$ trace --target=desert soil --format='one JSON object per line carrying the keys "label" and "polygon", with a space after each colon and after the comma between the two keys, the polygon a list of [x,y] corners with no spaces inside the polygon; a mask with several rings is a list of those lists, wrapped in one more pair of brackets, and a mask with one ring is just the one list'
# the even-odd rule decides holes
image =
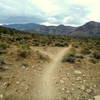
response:
{"label": "desert soil", "polygon": [[27,67],[23,66],[19,67],[20,65],[21,64],[17,64],[5,65],[5,67],[9,69],[8,70],[3,72],[0,72],[0,100],[100,100],[100,64],[93,64],[85,62],[81,63],[63,63],[62,60],[64,55],[70,52],[70,50],[71,46],[67,47],[42,47],[32,47],[31,49],[37,52],[41,53],[41,55],[43,55],[48,59],[44,59],[44,61],[42,58],[36,59],[31,58],[31,65]]}

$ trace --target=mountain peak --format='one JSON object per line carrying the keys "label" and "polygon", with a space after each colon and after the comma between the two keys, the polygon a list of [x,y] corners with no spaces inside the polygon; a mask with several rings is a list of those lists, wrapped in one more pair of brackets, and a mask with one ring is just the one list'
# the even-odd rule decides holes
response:
{"label": "mountain peak", "polygon": [[95,36],[100,36],[100,23],[99,22],[91,21],[87,23],[82,26],[78,27],[73,33],[70,33],[75,36],[86,36],[90,37]]}
{"label": "mountain peak", "polygon": [[66,27],[62,24],[58,25],[57,27],[61,28]]}
{"label": "mountain peak", "polygon": [[76,36],[100,36],[100,22],[91,21],[79,27],[76,27],[66,26],[62,24],[57,26],[48,26],[32,23],[22,24],[18,24],[4,25],[5,27],[19,29],[17,30],[22,30],[32,32],[36,32],[46,34],[68,34],[69,35],[70,34]]}
{"label": "mountain peak", "polygon": [[96,26],[94,25],[100,24],[99,22],[91,21],[85,24],[86,25],[91,25]]}

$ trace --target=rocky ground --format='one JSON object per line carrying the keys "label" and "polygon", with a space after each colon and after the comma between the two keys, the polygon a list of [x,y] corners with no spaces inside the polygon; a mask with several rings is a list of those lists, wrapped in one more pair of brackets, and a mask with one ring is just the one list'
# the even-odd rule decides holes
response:
{"label": "rocky ground", "polygon": [[[29,63],[29,65],[25,64],[18,63],[12,63],[2,64],[2,62],[0,62],[0,100],[100,100],[100,63],[94,64],[84,61],[80,63],[75,63],[61,62],[57,64],[55,64],[53,59],[56,59],[60,53],[64,48],[58,47],[45,48],[43,47],[35,47],[31,49],[36,51],[35,53],[39,52],[44,56],[39,56],[35,55],[36,57],[31,58],[28,63]],[[48,96],[55,96],[52,98],[45,98],[46,94]],[[54,63],[53,66],[57,68],[51,68],[52,62]],[[47,75],[47,77],[44,78],[44,74],[45,76]],[[61,59],[57,61],[55,62],[61,61]],[[46,79],[45,81],[45,78],[49,78],[51,79]],[[47,71],[47,70],[51,70],[51,71]],[[44,73],[49,73],[47,74],[46,74]]]}

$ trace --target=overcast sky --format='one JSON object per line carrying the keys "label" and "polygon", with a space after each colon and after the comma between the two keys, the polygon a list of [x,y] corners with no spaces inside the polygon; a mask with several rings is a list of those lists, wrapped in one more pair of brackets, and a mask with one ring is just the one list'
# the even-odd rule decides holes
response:
{"label": "overcast sky", "polygon": [[60,24],[76,26],[84,24],[85,22],[92,21],[100,21],[100,0],[0,0],[0,24],[18,23],[36,23],[48,25],[56,25]]}

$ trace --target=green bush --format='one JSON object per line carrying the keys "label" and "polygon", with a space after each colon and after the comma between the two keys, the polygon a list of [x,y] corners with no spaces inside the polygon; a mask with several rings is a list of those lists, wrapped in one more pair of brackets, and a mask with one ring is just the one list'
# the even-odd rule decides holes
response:
{"label": "green bush", "polygon": [[1,75],[0,77],[0,81],[3,79]]}
{"label": "green bush", "polygon": [[81,50],[81,54],[86,54],[84,55],[89,54],[92,52],[88,49],[88,48],[84,48]]}
{"label": "green bush", "polygon": [[25,44],[21,45],[22,49],[29,49],[29,45],[28,44]]}
{"label": "green bush", "polygon": [[75,57],[71,55],[68,57],[63,59],[63,62],[67,62],[74,63],[75,61]]}
{"label": "green bush", "polygon": [[96,59],[100,59],[100,52],[94,52],[93,55],[94,58]]}
{"label": "green bush", "polygon": [[63,59],[63,62],[66,62],[75,63],[75,58],[76,60],[75,53],[76,52],[74,48],[71,48],[70,52],[65,55]]}
{"label": "green bush", "polygon": [[64,44],[62,43],[55,43],[55,46],[60,47],[64,47]]}
{"label": "green bush", "polygon": [[9,46],[7,43],[3,42],[2,43],[1,41],[0,46],[1,51],[3,49],[7,49]]}
{"label": "green bush", "polygon": [[1,66],[5,64],[6,64],[4,60],[5,59],[0,59],[0,64]]}
{"label": "green bush", "polygon": [[75,55],[76,58],[82,59],[85,58],[81,55],[77,55],[79,54]]}
{"label": "green bush", "polygon": [[7,54],[7,51],[5,50],[0,50],[0,55],[5,54]]}
{"label": "green bush", "polygon": [[0,72],[2,72],[6,70],[3,65],[5,65],[6,64],[3,58],[2,60],[0,57]]}
{"label": "green bush", "polygon": [[19,51],[19,56],[23,58],[25,58],[29,56],[30,55],[30,51],[26,50],[21,50],[23,51]]}
{"label": "green bush", "polygon": [[29,67],[29,65],[25,63],[24,62],[21,66],[21,67],[25,67],[25,68]]}
{"label": "green bush", "polygon": [[94,64],[96,64],[98,62],[94,59],[90,59],[90,62]]}

